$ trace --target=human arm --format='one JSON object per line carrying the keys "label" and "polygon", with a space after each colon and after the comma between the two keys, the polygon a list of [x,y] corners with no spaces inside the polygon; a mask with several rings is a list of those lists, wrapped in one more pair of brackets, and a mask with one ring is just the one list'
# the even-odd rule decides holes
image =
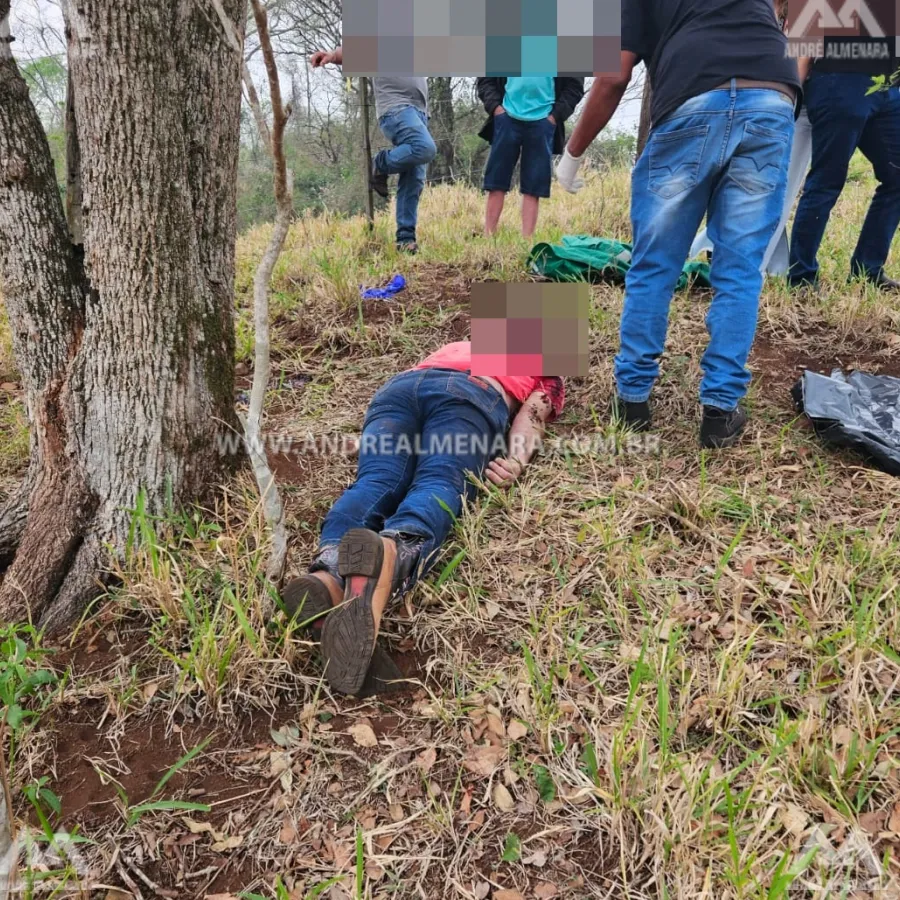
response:
{"label": "human arm", "polygon": [[489,463],[486,472],[488,480],[493,484],[500,487],[509,487],[519,478],[539,448],[545,433],[546,424],[553,414],[553,404],[546,391],[540,390],[531,394],[523,403],[513,421],[509,431],[507,456],[498,458]]}
{"label": "human arm", "polygon": [[501,78],[485,78],[476,79],[476,92],[487,113],[492,116],[504,112],[502,105],[505,94],[505,81]]}
{"label": "human arm", "polygon": [[564,153],[557,167],[557,178],[561,186],[571,193],[577,193],[585,182],[578,176],[584,153],[603,128],[607,125],[615,112],[631,80],[634,68],[638,61],[637,55],[629,51],[622,51],[620,58],[620,73],[616,76],[599,76],[595,79],[578,122],[570,137]]}
{"label": "human arm", "polygon": [[620,55],[620,73],[614,76],[599,76],[595,79],[578,122],[569,140],[567,148],[573,157],[579,158],[609,122],[616,110],[631,80],[638,58],[632,51],[622,51]]}
{"label": "human arm", "polygon": [[798,66],[799,78],[801,86],[805,83],[811,71],[812,59],[811,57],[800,57],[798,60]]}
{"label": "human arm", "polygon": [[318,68],[330,64],[339,65],[343,65],[343,56],[342,45],[331,51],[318,51],[310,56],[310,65],[314,68]]}

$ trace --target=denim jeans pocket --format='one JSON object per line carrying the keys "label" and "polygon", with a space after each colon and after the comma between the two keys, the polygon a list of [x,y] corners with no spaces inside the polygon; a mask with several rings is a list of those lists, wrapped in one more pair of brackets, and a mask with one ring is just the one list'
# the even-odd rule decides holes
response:
{"label": "denim jeans pocket", "polygon": [[493,416],[498,403],[506,404],[499,392],[489,384],[473,376],[461,372],[451,374],[448,379],[447,390],[453,397],[467,401],[478,409],[490,420]]}
{"label": "denim jeans pocket", "polygon": [[706,125],[697,125],[651,136],[649,151],[649,191],[665,199],[670,199],[694,187],[699,180],[700,168],[710,128]]}
{"label": "denim jeans pocket", "polygon": [[775,130],[754,122],[747,122],[744,126],[743,136],[729,167],[729,175],[736,184],[749,194],[766,194],[775,190],[781,178],[785,177],[789,139],[789,133]]}

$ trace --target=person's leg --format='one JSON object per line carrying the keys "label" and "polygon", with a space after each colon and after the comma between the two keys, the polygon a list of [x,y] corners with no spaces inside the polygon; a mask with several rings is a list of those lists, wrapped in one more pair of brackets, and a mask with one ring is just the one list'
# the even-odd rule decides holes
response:
{"label": "person's leg", "polygon": [[539,121],[531,122],[524,122],[520,124],[523,134],[520,173],[520,187],[522,195],[522,235],[527,239],[533,236],[537,224],[540,199],[549,198],[551,193],[552,173],[552,150],[556,127],[548,118]]}
{"label": "person's leg", "polygon": [[816,283],[818,278],[818,252],[832,210],[845,185],[850,160],[857,146],[871,107],[871,100],[865,96],[865,76],[814,73],[806,85],[806,105],[812,131],[812,155],[811,166],[798,206],[791,237],[789,282],[794,285]]}
{"label": "person's leg", "polygon": [[426,181],[427,167],[436,154],[436,145],[427,127],[427,117],[419,110],[410,106],[395,111],[383,117],[379,124],[384,134],[394,145],[393,149],[380,151],[376,157],[375,166],[377,170],[386,174],[400,174],[396,202],[397,230],[397,244],[415,243],[419,201]]}
{"label": "person's leg", "polygon": [[485,219],[485,232],[489,237],[496,232],[505,204],[506,191],[495,190],[488,192],[487,197]]}
{"label": "person's leg", "polygon": [[737,95],[724,172],[712,195],[709,213],[709,230],[715,247],[710,274],[714,295],[707,317],[710,342],[701,362],[704,374],[700,395],[703,405],[727,412],[734,410],[745,394],[750,380],[746,364],[756,332],[759,298],[763,283],[762,262],[783,211],[786,191],[787,169],[794,124],[793,107],[783,96],[775,91],[740,90]]}
{"label": "person's leg", "polygon": [[505,197],[511,187],[512,176],[521,151],[522,134],[517,122],[505,113],[494,116],[494,133],[484,175],[483,189],[487,194],[485,221],[485,232],[489,236],[495,233],[504,207]]}
{"label": "person's leg", "polygon": [[352,529],[343,536],[339,550],[339,570],[346,583],[343,605],[327,616],[322,632],[322,654],[326,662],[325,674],[334,691],[356,695],[362,687],[375,647],[384,610],[396,589],[401,546],[413,546],[416,559],[407,559],[406,586],[427,569],[461,509],[460,495],[467,491],[465,476],[467,469],[481,474],[490,456],[496,433],[505,431],[508,413],[501,419],[496,404],[506,407],[501,395],[488,385],[463,373],[426,369],[417,387],[416,398],[422,421],[415,478],[395,514],[386,521],[381,535],[372,530]]}
{"label": "person's leg", "polygon": [[879,184],[868,212],[851,264],[851,272],[875,281],[884,276],[884,268],[894,236],[900,224],[900,87],[896,87],[875,98],[875,110],[864,128],[859,144],[860,149],[871,162]]}
{"label": "person's leg", "polygon": [[422,372],[408,372],[392,379],[376,393],[368,409],[361,438],[356,481],[340,497],[326,516],[321,531],[318,553],[310,572],[326,571],[338,578],[338,547],[344,535],[353,528],[380,529],[385,519],[394,512],[412,480],[416,462],[414,451],[416,435],[419,429],[419,419],[416,388]]}
{"label": "person's leg", "polygon": [[528,239],[532,237],[536,229],[539,213],[540,198],[529,194],[523,194],[521,209],[522,233],[524,238]]}
{"label": "person's leg", "polygon": [[642,403],[647,401],[659,371],[658,361],[664,350],[671,300],[694,236],[705,214],[718,168],[729,98],[727,91],[714,91],[689,100],[657,129],[653,131],[633,173],[631,211],[634,247],[631,267],[626,277],[625,299],[620,329],[620,350],[614,361],[618,397],[627,403]]}
{"label": "person's leg", "polygon": [[384,524],[383,535],[419,542],[418,563],[411,568],[405,588],[425,574],[435,561],[439,550],[461,512],[463,496],[472,497],[475,491],[468,479],[468,472],[479,476],[498,449],[497,443],[505,435],[509,422],[509,411],[499,393],[485,382],[462,373],[436,372],[421,394],[427,396],[422,434],[422,451],[411,486],[396,511]]}
{"label": "person's leg", "polygon": [[421,165],[403,172],[399,177],[396,198],[396,243],[400,247],[416,245],[417,240],[417,227],[419,202],[426,182],[427,174],[427,165]]}

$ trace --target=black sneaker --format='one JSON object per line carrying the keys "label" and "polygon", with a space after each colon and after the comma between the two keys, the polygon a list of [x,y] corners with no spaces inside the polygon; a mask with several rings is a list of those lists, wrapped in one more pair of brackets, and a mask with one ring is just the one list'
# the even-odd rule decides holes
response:
{"label": "black sneaker", "polygon": [[418,246],[416,241],[406,241],[402,242],[397,242],[397,248],[398,252],[405,253],[411,255],[416,255],[418,252]]}
{"label": "black sneaker", "polygon": [[882,291],[889,292],[900,292],[900,282],[890,278],[882,271],[874,276],[862,271],[855,271],[847,281],[852,283],[854,280],[861,279]]}
{"label": "black sneaker", "polygon": [[616,423],[634,432],[641,433],[648,432],[652,427],[652,416],[649,401],[637,402],[627,402],[616,396],[613,402],[613,416]]}
{"label": "black sneaker", "polygon": [[731,447],[738,442],[747,424],[747,415],[740,406],[731,411],[725,411],[714,407],[704,406],[700,435],[701,446],[705,449],[719,449]]}
{"label": "black sneaker", "polygon": [[388,177],[387,173],[381,172],[373,161],[373,166],[370,178],[370,185],[373,191],[386,200],[389,196]]}

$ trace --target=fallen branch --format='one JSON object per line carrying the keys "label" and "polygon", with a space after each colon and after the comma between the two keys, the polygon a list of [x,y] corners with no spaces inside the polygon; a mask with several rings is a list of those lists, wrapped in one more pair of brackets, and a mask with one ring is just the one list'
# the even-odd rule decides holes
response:
{"label": "fallen branch", "polygon": [[269,377],[270,361],[269,291],[272,274],[285,243],[293,215],[292,179],[287,169],[284,151],[284,132],[292,110],[283,104],[278,72],[270,37],[266,9],[260,0],[250,0],[268,78],[273,118],[269,145],[274,167],[274,189],[276,204],[276,215],[273,232],[254,279],[255,362],[253,382],[245,425],[245,438],[254,473],[260,492],[265,518],[272,530],[272,552],[267,567],[267,577],[278,585],[283,577],[287,554],[287,534],[282,501],[274,476],[269,466],[261,433],[262,414]]}

